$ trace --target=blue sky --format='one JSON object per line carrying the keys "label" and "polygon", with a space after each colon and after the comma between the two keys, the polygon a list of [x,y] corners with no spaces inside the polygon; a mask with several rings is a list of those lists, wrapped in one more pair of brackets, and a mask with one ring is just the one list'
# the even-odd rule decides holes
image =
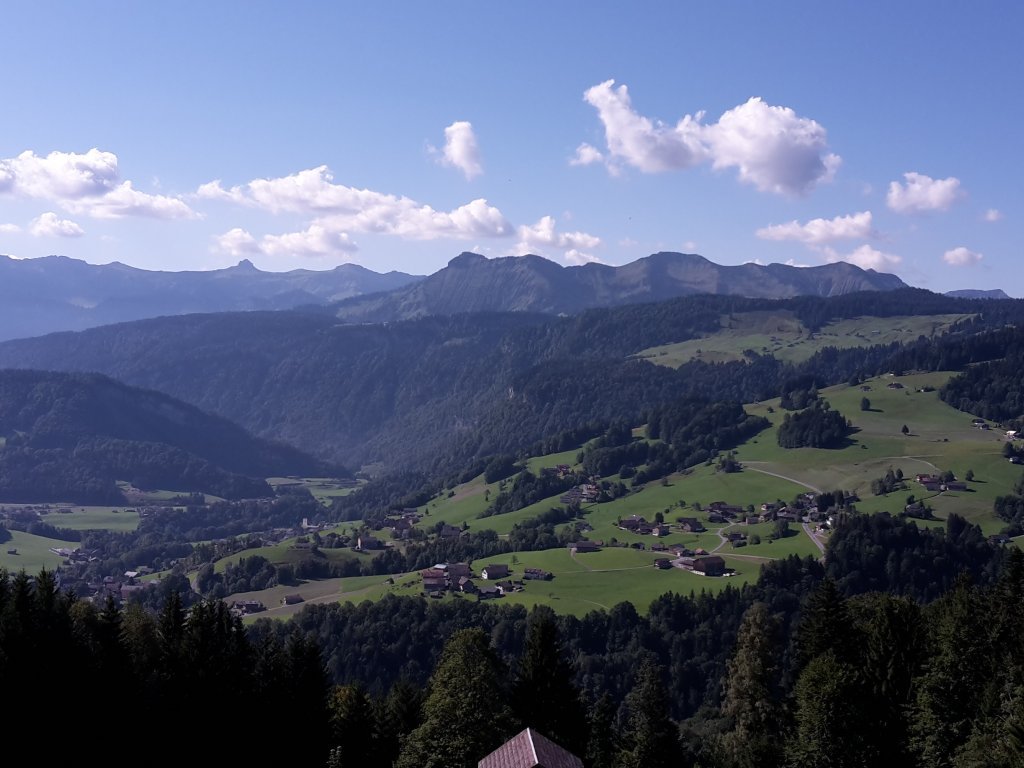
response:
{"label": "blue sky", "polygon": [[262,270],[326,269],[348,261],[376,270],[429,274],[466,249],[493,257],[537,253],[563,264],[623,264],[661,250],[696,252],[720,264],[783,262],[806,266],[844,259],[929,289],[1002,288],[1013,297],[1024,296],[1019,260],[1024,236],[1024,153],[1021,148],[1024,5],[1005,2],[471,2],[6,2],[1,12],[6,34],[0,53],[4,121],[0,134],[0,252],[24,259],[60,254],[100,264],[117,261],[149,270],[221,269],[247,257]]}

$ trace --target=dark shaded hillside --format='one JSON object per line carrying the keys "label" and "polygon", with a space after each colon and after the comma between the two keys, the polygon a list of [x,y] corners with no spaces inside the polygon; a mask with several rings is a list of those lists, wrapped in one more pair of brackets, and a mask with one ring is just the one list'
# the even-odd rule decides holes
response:
{"label": "dark shaded hillside", "polygon": [[421,278],[397,272],[380,274],[351,263],[325,271],[297,270],[277,273],[258,270],[247,260],[227,269],[177,272],[144,270],[117,263],[98,265],[60,256],[31,259],[16,259],[0,256],[0,340],[28,337],[63,330],[78,330],[124,321],[197,312],[289,309],[306,305],[323,305],[353,296],[398,288]]}
{"label": "dark shaded hillside", "polygon": [[0,497],[10,501],[62,500],[112,502],[120,499],[114,480],[128,480],[140,487],[206,492],[230,498],[269,495],[270,489],[261,478],[279,474],[320,475],[345,471],[314,459],[291,447],[256,439],[239,426],[157,392],[136,389],[97,374],[71,374],[25,370],[1,370],[0,375],[0,435],[6,439],[0,451]]}
{"label": "dark shaded hillside", "polygon": [[804,295],[827,297],[862,291],[887,291],[908,287],[899,278],[841,263],[802,268],[780,264],[721,266],[695,254],[661,252],[618,267],[594,263],[566,268],[536,255],[490,259],[467,251],[451,261],[447,267],[416,283],[384,294],[362,296],[346,300],[337,305],[338,317],[353,322],[377,322],[478,311],[524,311],[571,315],[589,308],[662,301],[683,296],[707,294],[778,299]]}
{"label": "dark shaded hillside", "polygon": [[[590,422],[626,419],[638,424],[648,410],[688,394],[710,401],[748,402],[777,395],[783,381],[802,374],[820,378],[819,386],[901,367],[939,366],[942,370],[998,355],[999,340],[971,351],[953,342],[981,330],[1024,321],[1024,301],[958,300],[915,288],[889,292],[875,291],[826,299],[804,296],[780,301],[704,295],[661,302],[591,310],[565,319],[527,313],[477,313],[383,324],[347,325],[325,315],[295,312],[224,313],[161,318],[0,344],[0,366],[101,372],[136,386],[159,390],[238,423],[256,435],[279,440],[353,467],[379,461],[381,470],[455,470],[474,457],[517,451],[542,438]],[[924,339],[907,348],[826,349],[798,367],[756,354],[740,364],[689,363],[677,370],[626,358],[644,348],[695,337],[719,329],[722,314],[775,308],[788,310],[813,329],[834,318],[942,313],[973,314],[947,341]]]}

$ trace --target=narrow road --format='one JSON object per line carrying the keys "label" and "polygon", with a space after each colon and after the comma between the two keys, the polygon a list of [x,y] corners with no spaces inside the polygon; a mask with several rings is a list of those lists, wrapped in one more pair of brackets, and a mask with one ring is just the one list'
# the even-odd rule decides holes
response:
{"label": "narrow road", "polygon": [[800,485],[816,493],[821,493],[821,489],[798,479],[755,467],[750,465],[755,462],[743,462],[744,467],[757,472],[786,480],[795,484]]}
{"label": "narrow road", "polygon": [[802,526],[804,531],[812,541],[818,548],[824,557],[825,545],[814,533],[808,523],[803,523]]}

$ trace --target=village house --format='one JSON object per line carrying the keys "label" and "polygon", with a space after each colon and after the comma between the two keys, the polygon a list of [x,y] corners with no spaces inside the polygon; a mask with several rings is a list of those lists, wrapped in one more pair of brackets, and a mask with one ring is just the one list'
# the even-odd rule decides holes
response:
{"label": "village house", "polygon": [[472,576],[471,569],[469,565],[465,563],[446,563],[443,568],[450,583],[451,582],[457,582],[460,578]]}
{"label": "village house", "polygon": [[286,606],[298,604],[304,602],[304,598],[298,593],[286,595],[281,598],[281,604]]}
{"label": "village house", "polygon": [[693,568],[694,572],[702,573],[707,576],[723,576],[725,573],[725,560],[721,557],[714,554],[709,556],[695,559],[693,563]]}
{"label": "village house", "polygon": [[586,540],[581,540],[570,544],[568,546],[572,553],[580,553],[595,552],[600,550],[600,547],[597,542]]}
{"label": "village house", "polygon": [[659,558],[654,561],[654,567],[660,569],[668,569],[672,567],[670,559],[666,558]]}
{"label": "village house", "polygon": [[476,585],[468,576],[461,576],[457,582],[457,590],[464,593],[474,593],[478,590]]}
{"label": "village house", "polygon": [[357,549],[360,551],[369,551],[381,549],[383,548],[383,544],[377,537],[365,535],[363,536],[359,536],[357,540]]}
{"label": "village house", "polygon": [[480,571],[481,577],[486,580],[493,580],[505,578],[509,575],[509,568],[507,564],[491,564],[486,566]]}
{"label": "village house", "polygon": [[499,590],[500,595],[506,595],[515,592],[523,591],[524,585],[522,581],[506,580],[502,581],[498,581],[494,586]]}
{"label": "village house", "polygon": [[531,580],[550,580],[553,578],[553,574],[544,570],[537,568],[524,568],[524,579]]}
{"label": "village house", "polygon": [[582,760],[531,728],[527,728],[478,761],[477,768],[585,768]]}
{"label": "village house", "polygon": [[444,523],[437,534],[442,538],[447,539],[457,538],[462,535],[462,531],[460,528]]}
{"label": "village house", "polygon": [[420,571],[421,581],[424,592],[428,594],[440,592],[444,592],[448,585],[445,570],[435,567],[426,569]]}
{"label": "village house", "polygon": [[706,531],[705,527],[701,522],[701,521],[695,518],[679,518],[678,521],[683,532],[697,533]]}
{"label": "village house", "polygon": [[476,592],[478,600],[491,599],[501,596],[501,592],[496,585],[485,585],[479,587]]}

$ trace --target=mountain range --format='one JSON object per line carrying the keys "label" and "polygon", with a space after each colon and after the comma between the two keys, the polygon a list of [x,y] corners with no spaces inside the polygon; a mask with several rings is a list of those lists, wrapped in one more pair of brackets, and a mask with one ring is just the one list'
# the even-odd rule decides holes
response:
{"label": "mountain range", "polygon": [[598,264],[565,267],[536,255],[494,258],[466,252],[451,260],[447,266],[426,277],[397,272],[379,273],[350,263],[322,271],[262,272],[246,259],[231,268],[207,271],[149,271],[117,263],[95,265],[62,256],[23,260],[0,256],[0,340],[38,336],[57,331],[75,330],[160,316],[231,311],[279,310],[313,306],[348,322],[380,322],[475,311],[509,311],[572,315],[588,308],[650,302],[701,293],[763,298],[786,298],[801,295],[828,297],[862,291],[889,290],[908,287],[896,276],[863,269],[843,262],[812,267],[794,267],[785,264],[721,266],[695,254],[662,252],[616,267]]}
{"label": "mountain range", "polygon": [[353,297],[336,304],[338,318],[354,322],[379,322],[476,311],[523,311],[550,314],[575,314],[585,309],[661,301],[678,297],[706,294],[778,299],[804,295],[827,297],[863,291],[885,291],[909,287],[895,275],[874,272],[843,262],[811,267],[795,267],[786,264],[722,266],[694,253],[659,252],[618,267],[594,263],[565,267],[536,255],[493,258],[465,251],[433,275],[386,293]]}
{"label": "mountain range", "polygon": [[116,262],[104,265],[95,265],[63,256],[51,256],[35,259],[16,259],[0,255],[0,340],[36,336],[56,331],[84,329],[108,324],[158,316],[204,312],[289,309],[305,305],[323,305],[357,295],[395,289],[422,278],[398,272],[378,273],[354,264],[344,264],[327,271],[299,270],[278,273],[260,271],[247,259],[230,268],[207,271],[149,271]]}

